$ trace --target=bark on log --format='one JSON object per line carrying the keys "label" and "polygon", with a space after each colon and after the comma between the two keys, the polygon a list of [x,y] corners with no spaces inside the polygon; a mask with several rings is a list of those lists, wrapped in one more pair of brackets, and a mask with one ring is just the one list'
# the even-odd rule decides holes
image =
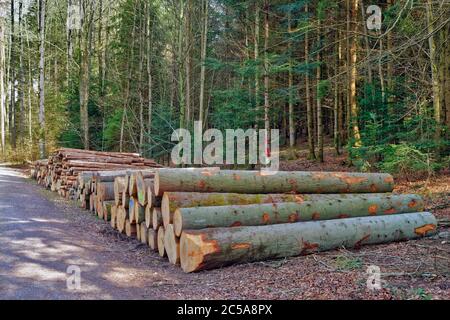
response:
{"label": "bark on log", "polygon": [[163,226],[162,226],[158,228],[157,239],[157,246],[158,252],[161,257],[164,257],[166,254],[164,245],[164,241],[165,231]]}
{"label": "bark on log", "polygon": [[258,171],[224,170],[161,169],[160,169],[155,174],[155,194],[161,197],[164,192],[182,191],[195,192],[254,193],[252,194],[265,193],[363,193],[392,192],[394,185],[394,181],[391,175],[382,173],[318,172],[278,172],[274,174],[269,174]]}
{"label": "bark on log", "polygon": [[357,248],[361,245],[383,243],[417,238],[435,233],[437,225],[436,218],[430,213],[424,212],[398,215],[351,218],[336,220],[313,221],[297,223],[250,227],[224,228],[216,228],[184,231],[181,236],[180,249],[181,267],[186,272],[191,272],[220,267],[234,263],[239,263],[294,256],[332,249],[339,247]]}
{"label": "bark on log", "polygon": [[324,199],[318,198],[310,201],[263,204],[220,206],[206,207],[180,208],[175,211],[173,221],[176,235],[180,236],[182,230],[221,227],[252,226],[287,223],[315,220],[324,220],[375,215],[387,215],[399,213],[421,212],[425,207],[422,198],[417,195],[369,194],[361,195],[355,194],[343,199],[338,195]]}
{"label": "bark on log", "polygon": [[179,238],[175,234],[174,229],[172,224],[170,224],[165,228],[164,237],[164,244],[166,253],[170,263],[175,264],[179,264],[180,260],[180,242]]}

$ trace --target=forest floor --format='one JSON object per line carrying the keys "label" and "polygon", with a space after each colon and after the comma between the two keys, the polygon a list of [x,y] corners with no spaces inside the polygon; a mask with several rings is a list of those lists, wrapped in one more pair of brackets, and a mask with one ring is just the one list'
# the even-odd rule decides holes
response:
{"label": "forest floor", "polygon": [[[116,232],[107,224],[87,212],[77,208],[75,203],[62,199],[56,194],[43,189],[21,175],[24,171],[0,168],[0,241],[2,245],[0,253],[0,299],[203,299],[450,299],[450,201],[450,174],[446,172],[431,178],[396,177],[396,192],[410,192],[422,194],[426,200],[426,209],[433,212],[442,222],[435,237],[404,242],[362,247],[358,250],[341,249],[312,255],[269,261],[236,265],[220,269],[190,274],[186,274],[178,267],[172,265],[145,246]],[[284,170],[309,170],[356,171],[345,163],[345,156],[339,157],[332,156],[333,151],[326,149],[326,165],[306,160],[283,161],[280,167]],[[68,265],[78,265],[81,269],[81,290],[71,291],[66,288],[66,270]],[[367,268],[370,264],[381,268],[381,289],[372,291],[367,288]]]}

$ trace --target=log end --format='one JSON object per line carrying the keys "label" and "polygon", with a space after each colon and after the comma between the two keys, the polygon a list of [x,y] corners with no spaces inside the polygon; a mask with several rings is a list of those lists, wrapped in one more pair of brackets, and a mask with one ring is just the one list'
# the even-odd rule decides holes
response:
{"label": "log end", "polygon": [[162,226],[160,227],[159,227],[157,235],[157,246],[158,252],[161,257],[164,257],[166,253],[164,243],[165,230]]}
{"label": "log end", "polygon": [[174,231],[176,236],[180,237],[182,233],[183,228],[182,221],[182,215],[179,209],[176,209],[174,214],[173,217],[173,225]]}
{"label": "log end", "polygon": [[200,231],[183,231],[180,240],[180,261],[183,271],[188,273],[202,270],[204,266],[206,256],[221,251],[216,241],[212,240],[210,241],[206,239],[204,234]]}
{"label": "log end", "polygon": [[174,229],[172,224],[169,224],[164,233],[164,246],[170,263],[175,264],[179,264],[180,260],[180,246],[179,239],[175,234]]}

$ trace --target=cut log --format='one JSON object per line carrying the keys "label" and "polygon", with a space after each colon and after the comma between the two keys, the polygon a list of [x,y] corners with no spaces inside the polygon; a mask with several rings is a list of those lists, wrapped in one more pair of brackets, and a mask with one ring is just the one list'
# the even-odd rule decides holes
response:
{"label": "cut log", "polygon": [[140,172],[136,174],[136,180],[137,198],[140,204],[142,205],[146,205],[148,201],[148,196],[147,194],[148,190],[153,190],[153,184],[154,172],[150,173],[142,172]]}
{"label": "cut log", "polygon": [[117,206],[114,204],[111,208],[111,215],[110,224],[113,229],[117,229],[116,221],[117,213]]}
{"label": "cut log", "polygon": [[148,229],[148,244],[151,249],[157,251],[158,249],[158,231],[156,231],[152,229]]}
{"label": "cut log", "polygon": [[127,209],[129,209],[129,206],[130,198],[127,192],[124,192],[122,195],[122,205]]}
{"label": "cut log", "polygon": [[148,244],[148,229],[145,224],[145,222],[143,222],[139,225],[140,227],[140,239],[141,243],[146,244]]}
{"label": "cut log", "polygon": [[161,203],[162,197],[157,196],[155,195],[154,186],[154,181],[153,184],[147,188],[147,203],[152,207],[161,207]]}
{"label": "cut log", "polygon": [[145,221],[147,228],[153,228],[152,215],[152,213],[153,209],[147,204],[146,208],[145,209]]}
{"label": "cut log", "polygon": [[342,247],[351,248],[358,248],[362,245],[383,243],[417,238],[436,233],[437,222],[435,217],[430,213],[409,213],[409,214],[352,218],[336,220],[313,221],[297,223],[250,227],[224,228],[215,228],[183,231],[180,242],[180,256],[182,269],[186,272],[191,272],[220,267],[234,263],[240,263],[295,256]]}
{"label": "cut log", "polygon": [[125,232],[128,237],[136,237],[137,233],[137,229],[136,224],[132,223],[131,223],[129,219],[126,219],[125,224]]}
{"label": "cut log", "polygon": [[163,225],[163,220],[162,213],[160,208],[154,208],[152,214],[152,226],[154,230],[156,230],[161,226]]}
{"label": "cut log", "polygon": [[164,244],[164,239],[165,233],[164,226],[163,228],[162,226],[158,228],[157,239],[157,249],[160,256],[163,257],[166,255]]}
{"label": "cut log", "polygon": [[180,208],[175,211],[173,221],[176,235],[181,235],[182,230],[217,227],[255,226],[262,225],[288,223],[315,220],[323,220],[376,215],[387,215],[399,213],[421,212],[424,208],[424,203],[421,197],[417,195],[369,194],[360,195],[356,194],[343,199],[338,195],[324,200],[319,198],[314,200],[297,203],[291,202],[281,203],[224,206]]}
{"label": "cut log", "polygon": [[119,206],[117,210],[117,214],[116,219],[117,229],[120,233],[124,233],[125,229],[125,224],[127,217],[127,211],[123,206]]}
{"label": "cut log", "polygon": [[137,200],[134,205],[134,218],[135,222],[140,224],[141,222],[145,222],[145,206],[142,206]]}
{"label": "cut log", "polygon": [[195,192],[254,193],[252,194],[265,193],[363,193],[392,192],[394,185],[394,181],[391,175],[382,173],[320,172],[288,172],[266,173],[259,171],[221,170],[181,169],[158,169],[155,175],[155,195],[162,196],[166,192],[182,191]]}
{"label": "cut log", "polygon": [[122,194],[125,190],[125,184],[126,184],[125,180],[125,176],[119,176],[121,177],[116,177],[114,181],[114,195],[115,203],[116,205],[120,205],[122,202]]}
{"label": "cut log", "polygon": [[[341,199],[353,199],[355,196],[354,194],[248,194],[226,193],[208,193],[186,192],[166,192],[162,198],[161,207],[163,215],[166,219],[179,208],[202,207],[216,206],[257,204],[272,203],[293,202],[300,203],[306,201],[327,200],[329,199],[334,200],[338,198]],[[376,194],[357,194],[356,196],[359,196],[378,195]],[[169,223],[173,223],[169,219]]]}
{"label": "cut log", "polygon": [[180,242],[179,238],[175,234],[174,229],[172,224],[170,224],[165,228],[164,237],[164,244],[166,253],[170,263],[175,264],[179,264],[180,260]]}
{"label": "cut log", "polygon": [[129,217],[130,222],[134,223],[136,222],[134,214],[136,210],[135,207],[137,201],[136,200],[134,197],[130,197],[129,204],[129,211],[128,209],[129,215],[128,219]]}

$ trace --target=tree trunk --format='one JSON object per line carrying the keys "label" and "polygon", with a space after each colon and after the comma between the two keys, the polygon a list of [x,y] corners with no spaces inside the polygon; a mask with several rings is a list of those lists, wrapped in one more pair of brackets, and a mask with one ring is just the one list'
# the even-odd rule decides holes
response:
{"label": "tree trunk", "polygon": [[152,43],[151,20],[151,10],[150,3],[146,3],[147,7],[147,30],[146,28],[147,34],[146,33],[147,41],[147,63],[148,93],[147,91],[148,99],[148,129],[147,131],[149,148],[148,155],[151,156],[152,152],[151,144],[152,142],[151,138],[152,126],[153,101],[153,91],[152,68]]}
{"label": "tree trunk", "polygon": [[269,113],[270,109],[269,94],[269,59],[268,55],[269,47],[269,1],[265,0],[264,5],[264,122],[266,145],[267,147],[266,154],[269,158],[270,154],[270,139],[271,141],[270,132],[270,117]]}
{"label": "tree trunk", "polygon": [[260,83],[259,76],[260,78],[259,71],[259,35],[260,21],[259,12],[260,14],[259,0],[255,0],[255,10],[254,33],[254,48],[255,70],[255,109],[256,113],[255,126],[257,129],[259,125],[260,101]]}
{"label": "tree trunk", "polygon": [[204,192],[229,192],[254,194],[263,193],[283,193],[287,192],[302,193],[362,193],[389,192],[393,190],[394,182],[391,175],[380,173],[350,173],[328,172],[285,172],[281,171],[274,175],[265,175],[258,171],[220,170],[199,170],[189,171],[181,169],[160,169],[155,173],[155,195],[162,196],[164,192],[175,191]]}
{"label": "tree trunk", "polygon": [[[289,100],[288,98],[289,112],[289,145],[291,148],[295,146],[295,134],[294,113],[294,101],[293,78],[293,73],[292,66],[293,68],[292,53],[292,40],[289,35],[288,45],[289,63],[288,80]],[[291,31],[291,10],[288,13],[288,35]]]}
{"label": "tree trunk", "polygon": [[46,152],[46,139],[45,130],[46,126],[45,121],[45,76],[44,74],[45,68],[45,6],[46,0],[39,0],[39,22],[40,46],[39,53],[40,51],[39,68],[39,154],[41,159],[45,158]]}
{"label": "tree trunk", "polygon": [[199,229],[221,227],[253,226],[274,224],[291,223],[315,220],[325,220],[376,215],[383,215],[416,212],[422,211],[424,207],[423,201],[419,195],[405,195],[377,194],[375,195],[354,195],[350,198],[342,199],[339,195],[322,200],[318,198],[311,201],[297,202],[288,202],[265,204],[237,205],[205,207],[182,208],[176,209],[173,220],[176,235],[180,236],[183,230]]}
{"label": "tree trunk", "polygon": [[10,137],[10,141],[12,149],[15,150],[16,148],[17,133],[16,128],[16,93],[15,64],[15,10],[14,1],[11,1],[11,12],[10,10],[11,18],[11,23],[10,30],[11,34],[10,39],[10,85],[10,106],[9,115]]}
{"label": "tree trunk", "polygon": [[186,272],[191,272],[221,267],[234,263],[242,263],[301,255],[343,247],[350,248],[358,248],[362,245],[384,243],[418,238],[435,233],[437,226],[436,218],[430,213],[412,213],[410,214],[396,215],[377,217],[366,217],[335,220],[315,221],[300,223],[272,225],[268,226],[205,229],[201,230],[183,231],[180,242],[180,259],[182,269]]}
{"label": "tree trunk", "polygon": [[202,0],[203,18],[203,23],[201,35],[201,62],[200,81],[200,85],[199,108],[199,114],[198,121],[204,122],[204,111],[205,89],[205,77],[206,65],[205,67],[206,59],[207,42],[208,28],[208,16],[209,0]]}
{"label": "tree trunk", "polygon": [[23,0],[19,0],[19,24],[18,24],[20,35],[20,40],[19,63],[19,84],[18,88],[19,98],[19,109],[20,113],[19,114],[18,127],[19,141],[22,142],[24,137],[24,130],[25,126],[24,122],[25,116],[25,95],[24,91],[25,89],[24,68],[23,57],[24,53],[23,30],[24,26],[23,25]]}
{"label": "tree trunk", "polygon": [[426,7],[427,24],[429,37],[428,37],[430,64],[431,68],[433,101],[434,119],[436,124],[435,135],[435,139],[439,140],[441,136],[440,132],[441,130],[441,113],[440,96],[440,92],[438,62],[438,58],[436,50],[436,41],[434,33],[434,28],[433,24],[434,20],[433,9],[431,0],[427,0]]}
{"label": "tree trunk", "polygon": [[324,138],[323,136],[324,132],[323,127],[323,121],[322,102],[321,81],[322,76],[321,71],[322,65],[320,50],[321,52],[321,22],[319,16],[318,20],[317,39],[317,45],[316,43],[317,51],[317,63],[318,65],[316,69],[316,88],[317,88],[316,92],[317,112],[317,134],[318,148],[317,157],[318,161],[322,163],[324,161],[323,150],[323,142]]}
{"label": "tree trunk", "polygon": [[[307,109],[307,116],[308,138],[308,147],[309,151],[308,155],[308,159],[312,160],[316,159],[315,153],[314,132],[313,112],[310,93],[310,86],[309,71],[306,71],[305,78],[306,103]],[[309,33],[308,28],[305,32],[305,45],[304,49],[305,53],[305,64],[309,66]],[[308,14],[308,4],[305,4],[305,10],[307,16]]]}
{"label": "tree trunk", "polygon": [[[82,35],[81,63],[80,70],[80,114],[81,126],[83,134],[83,142],[85,150],[89,150],[90,146],[89,133],[89,118],[88,107],[89,99],[90,77],[90,63],[91,57],[92,35],[94,16],[95,0],[89,3],[90,10],[89,16],[85,11],[84,14],[82,31],[85,32],[84,38]],[[86,12],[89,4],[85,3]]]}
{"label": "tree trunk", "polygon": [[5,156],[6,148],[6,134],[5,130],[6,116],[6,109],[5,104],[6,100],[5,83],[4,85],[5,77],[5,68],[4,70],[5,62],[5,31],[4,20],[0,16],[0,139],[2,155]]}
{"label": "tree trunk", "polygon": [[357,22],[358,4],[358,0],[351,0],[352,2],[351,14],[352,20],[352,35],[350,51],[351,59],[350,89],[350,102],[352,130],[353,145],[356,147],[361,147],[361,139],[358,122],[357,88],[357,48],[358,26]]}
{"label": "tree trunk", "polygon": [[192,0],[187,0],[186,21],[186,41],[185,45],[186,51],[186,61],[185,65],[186,71],[186,80],[185,103],[185,123],[187,128],[191,127],[190,126],[191,118],[193,112],[191,104],[191,91],[192,69],[192,49],[193,45],[192,28],[191,23],[192,25],[192,16],[193,12],[192,7]]}

